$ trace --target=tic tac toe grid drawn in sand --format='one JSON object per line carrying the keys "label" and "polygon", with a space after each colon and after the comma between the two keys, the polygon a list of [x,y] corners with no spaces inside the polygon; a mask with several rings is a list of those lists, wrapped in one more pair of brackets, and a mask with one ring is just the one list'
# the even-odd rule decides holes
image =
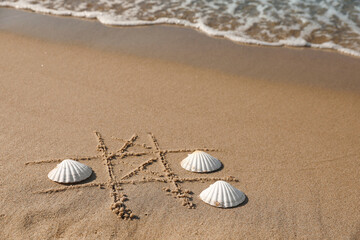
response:
{"label": "tic tac toe grid drawn in sand", "polygon": [[[54,193],[82,188],[94,187],[107,188],[110,190],[110,195],[113,201],[111,209],[120,219],[132,219],[139,218],[125,205],[128,200],[128,196],[123,189],[123,185],[130,184],[140,184],[159,182],[168,185],[162,188],[166,193],[181,201],[181,205],[191,209],[196,208],[192,201],[192,194],[191,190],[181,188],[181,183],[188,182],[199,182],[223,180],[228,181],[239,181],[231,176],[222,178],[214,177],[180,178],[171,168],[166,156],[169,153],[193,152],[197,150],[204,151],[219,151],[216,149],[203,148],[189,149],[161,149],[158,141],[152,133],[148,133],[149,138],[152,146],[136,143],[138,136],[135,134],[127,140],[113,137],[114,140],[124,142],[120,148],[112,152],[110,152],[101,134],[95,131],[95,135],[98,141],[97,150],[99,154],[94,156],[70,157],[72,159],[78,161],[85,161],[102,160],[107,168],[108,178],[108,182],[82,183],[39,191],[35,193]],[[122,164],[132,165],[130,161],[125,161],[131,157],[149,156],[147,160],[139,164],[134,168],[125,174],[121,174],[122,170],[117,171],[113,170],[116,165],[115,160],[122,159]],[[27,162],[26,165],[53,163],[61,162],[65,158],[40,161]],[[148,169],[151,165],[159,164],[162,169],[161,171],[150,171]],[[143,172],[151,174],[151,177],[143,177],[141,180],[134,177]],[[130,147],[142,147],[143,151],[129,151]]]}

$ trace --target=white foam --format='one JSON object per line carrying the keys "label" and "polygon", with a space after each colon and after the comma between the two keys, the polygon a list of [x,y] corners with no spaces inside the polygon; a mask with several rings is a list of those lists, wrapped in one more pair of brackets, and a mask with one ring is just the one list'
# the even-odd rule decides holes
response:
{"label": "white foam", "polygon": [[[326,0],[317,1],[313,0],[285,0],[279,5],[275,5],[271,0],[258,0],[252,4],[241,0],[219,0],[207,1],[203,0],[191,1],[170,0],[160,4],[154,0],[144,0],[124,1],[114,0],[110,1],[100,0],[93,7],[89,7],[84,1],[70,5],[60,0],[47,0],[39,2],[28,0],[19,0],[15,2],[11,1],[0,2],[0,6],[12,7],[20,9],[27,9],[37,12],[57,15],[90,18],[96,19],[102,23],[109,25],[128,26],[162,24],[175,24],[197,29],[211,36],[223,37],[230,40],[241,43],[271,46],[283,46],[310,47],[324,49],[332,49],[350,55],[360,57],[360,22],[354,22],[352,15],[360,14],[360,7],[354,6],[350,12],[344,13],[337,10],[342,4],[340,0],[330,2]],[[312,36],[320,36],[329,40],[320,44],[306,41]],[[336,44],[332,38],[333,30],[337,33],[335,25],[343,31],[342,36],[336,36]],[[323,14],[311,15],[307,8],[313,8]],[[186,18],[181,15],[181,11],[192,14],[190,18]],[[114,3],[122,5],[120,10],[114,7]],[[297,37],[290,33],[294,31],[299,33]],[[141,8],[143,4],[148,4],[148,8]],[[166,13],[167,17],[160,17],[164,15],[158,13]],[[229,22],[236,23],[234,28]],[[223,21],[223,17],[231,20]],[[288,14],[294,12],[298,14]],[[330,29],[327,33],[326,28]]]}

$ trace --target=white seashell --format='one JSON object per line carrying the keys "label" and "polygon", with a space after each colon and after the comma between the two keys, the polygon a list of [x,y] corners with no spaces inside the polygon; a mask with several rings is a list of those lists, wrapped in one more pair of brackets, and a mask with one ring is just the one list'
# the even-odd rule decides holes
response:
{"label": "white seashell", "polygon": [[48,177],[50,179],[53,181],[61,183],[72,183],[79,182],[88,178],[92,173],[92,169],[89,167],[77,161],[76,161],[69,159],[65,159],[55,168],[49,172]]}
{"label": "white seashell", "polygon": [[189,171],[196,172],[212,172],[217,170],[221,168],[222,164],[219,160],[209,154],[202,151],[196,151],[191,154],[189,154],[186,158],[181,161],[181,166],[185,169]]}
{"label": "white seashell", "polygon": [[241,191],[224,181],[218,181],[213,184],[212,184],[206,189],[201,192],[200,197],[203,201],[213,206],[225,208],[234,207],[242,203],[246,198],[245,194]]}

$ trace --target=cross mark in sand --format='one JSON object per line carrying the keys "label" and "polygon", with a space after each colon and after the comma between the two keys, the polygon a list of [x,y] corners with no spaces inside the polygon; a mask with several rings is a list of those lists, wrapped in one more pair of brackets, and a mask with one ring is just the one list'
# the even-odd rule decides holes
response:
{"label": "cross mark in sand", "polygon": [[[53,193],[82,188],[93,187],[108,188],[113,201],[111,209],[119,218],[126,219],[132,219],[139,218],[125,205],[128,197],[123,190],[123,185],[130,184],[141,184],[155,182],[167,183],[168,187],[162,188],[167,194],[171,194],[175,198],[181,200],[183,206],[190,208],[196,208],[192,201],[192,192],[187,189],[182,189],[181,183],[188,182],[200,182],[221,180],[230,181],[239,181],[232,176],[220,178],[214,177],[181,178],[171,168],[166,156],[169,153],[193,152],[197,150],[204,151],[219,151],[216,149],[203,148],[191,149],[170,149],[164,150],[160,148],[158,141],[152,133],[148,133],[152,146],[136,143],[138,136],[134,134],[127,140],[112,137],[114,139],[125,143],[116,151],[110,152],[104,141],[100,133],[95,131],[95,135],[98,141],[97,150],[99,154],[94,156],[74,157],[69,157],[77,161],[102,159],[107,167],[108,178],[108,182],[99,182],[80,184],[82,183],[57,188],[53,188],[36,192],[37,193]],[[124,175],[118,178],[114,170],[114,159],[123,159],[129,156],[142,156],[146,155],[153,156]],[[27,162],[26,165],[61,162],[64,158],[39,161]],[[156,162],[160,163],[163,172],[158,172],[147,170],[147,167]],[[145,177],[141,180],[132,180],[130,179],[141,172],[148,173],[155,177]],[[134,146],[140,146],[146,150],[142,152],[131,152],[127,150]]]}

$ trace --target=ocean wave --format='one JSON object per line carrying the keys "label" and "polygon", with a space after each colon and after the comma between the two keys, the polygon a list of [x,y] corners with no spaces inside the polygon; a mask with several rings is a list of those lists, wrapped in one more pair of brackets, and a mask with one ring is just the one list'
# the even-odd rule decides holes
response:
{"label": "ocean wave", "polygon": [[0,6],[10,7],[55,15],[71,16],[96,19],[105,25],[131,26],[161,24],[175,24],[197,29],[211,36],[222,37],[236,42],[269,46],[285,46],[308,47],[327,49],[331,49],[354,56],[360,57],[360,4],[355,1],[305,0],[187,0],[104,0],[97,1],[67,0],[44,0],[40,1],[28,0],[0,1]]}

